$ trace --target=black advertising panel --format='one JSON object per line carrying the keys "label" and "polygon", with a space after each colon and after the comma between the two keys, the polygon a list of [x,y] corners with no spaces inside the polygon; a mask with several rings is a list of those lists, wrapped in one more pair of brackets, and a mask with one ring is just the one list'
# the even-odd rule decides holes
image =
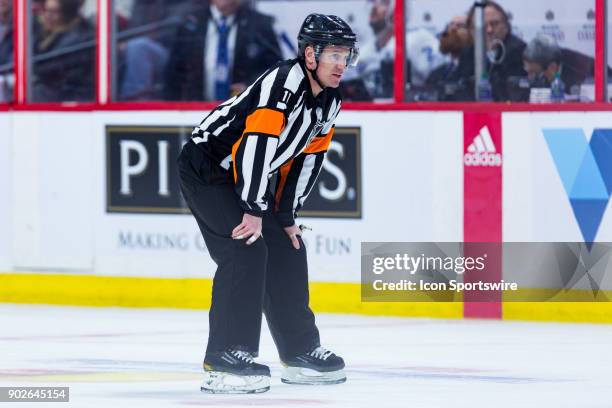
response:
{"label": "black advertising panel", "polygon": [[[183,126],[107,126],[106,135],[107,213],[142,213],[179,214],[190,213],[181,196],[178,180],[178,170],[176,160],[184,143],[188,140],[192,127]],[[306,217],[361,218],[361,173],[360,128],[346,127],[337,127],[320,175],[299,216]]]}

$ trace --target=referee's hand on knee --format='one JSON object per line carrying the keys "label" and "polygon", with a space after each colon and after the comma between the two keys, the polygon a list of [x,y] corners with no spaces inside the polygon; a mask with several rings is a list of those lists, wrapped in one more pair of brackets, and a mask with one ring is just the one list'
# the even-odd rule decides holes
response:
{"label": "referee's hand on knee", "polygon": [[245,213],[243,216],[243,219],[241,223],[233,229],[232,234],[232,238],[240,240],[247,239],[246,244],[250,245],[256,241],[262,234],[262,218]]}
{"label": "referee's hand on knee", "polygon": [[300,249],[300,244],[298,239],[296,237],[301,236],[301,232],[300,228],[296,225],[295,224],[292,226],[283,228],[291,241],[294,248],[296,249]]}

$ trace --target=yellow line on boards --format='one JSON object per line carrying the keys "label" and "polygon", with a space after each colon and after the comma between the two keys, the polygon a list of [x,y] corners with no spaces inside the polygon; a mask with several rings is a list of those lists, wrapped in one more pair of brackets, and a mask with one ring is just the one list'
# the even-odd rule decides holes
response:
{"label": "yellow line on boards", "polygon": [[[90,306],[155,307],[202,309],[209,309],[212,286],[212,279],[178,278],[149,278],[54,274],[0,274],[0,302],[10,303]],[[313,282],[310,286],[311,307],[318,312],[417,317],[462,318],[462,303],[410,302],[361,302],[360,283],[347,283]]]}
{"label": "yellow line on boards", "polygon": [[119,277],[83,275],[48,274],[0,274],[0,302],[38,304],[93,306],[154,307],[163,307],[205,309],[210,307],[210,293],[213,282],[209,279],[190,279]]}
{"label": "yellow line on boards", "polygon": [[[212,286],[212,280],[199,278],[152,278],[57,274],[11,273],[0,273],[0,302],[10,303],[86,306],[152,307],[196,309],[209,309]],[[310,282],[311,306],[315,312],[342,313],[410,317],[425,317],[459,319],[463,316],[463,302],[363,302],[359,283]],[[606,323],[612,323],[612,302],[503,302],[503,319],[511,320]]]}
{"label": "yellow line on boards", "polygon": [[541,321],[554,322],[595,323],[612,323],[612,303],[608,302],[505,302],[502,307],[502,315],[504,320]]}

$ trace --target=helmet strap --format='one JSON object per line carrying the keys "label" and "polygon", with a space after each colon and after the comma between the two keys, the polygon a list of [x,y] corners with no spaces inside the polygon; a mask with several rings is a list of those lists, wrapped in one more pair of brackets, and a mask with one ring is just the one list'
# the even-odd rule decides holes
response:
{"label": "helmet strap", "polygon": [[310,73],[311,73],[313,78],[321,88],[323,90],[326,88],[321,82],[318,77],[317,73],[318,67],[318,62],[317,60],[317,65],[315,69],[311,69],[307,68]]}
{"label": "helmet strap", "polygon": [[307,64],[305,64],[306,69],[310,72],[313,78],[316,82],[321,88],[323,91],[326,87],[321,82],[317,74],[317,72],[319,65],[318,56],[315,51],[315,59],[316,67],[313,69],[308,68]]}

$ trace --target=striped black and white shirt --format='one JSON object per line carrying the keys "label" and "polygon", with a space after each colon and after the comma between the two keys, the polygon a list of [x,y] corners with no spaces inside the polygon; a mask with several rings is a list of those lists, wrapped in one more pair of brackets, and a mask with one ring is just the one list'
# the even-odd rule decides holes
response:
{"label": "striped black and white shirt", "polygon": [[208,156],[226,170],[233,172],[236,193],[240,196],[242,208],[249,214],[260,216],[271,205],[266,200],[269,180],[275,172],[279,173],[274,191],[274,208],[283,226],[292,226],[297,213],[314,184],[322,166],[325,154],[330,144],[334,131],[334,123],[341,106],[341,96],[337,89],[327,88],[314,98],[303,62],[296,59],[282,62],[264,73],[242,93],[226,101],[213,110],[193,131],[192,140],[206,151]]}

